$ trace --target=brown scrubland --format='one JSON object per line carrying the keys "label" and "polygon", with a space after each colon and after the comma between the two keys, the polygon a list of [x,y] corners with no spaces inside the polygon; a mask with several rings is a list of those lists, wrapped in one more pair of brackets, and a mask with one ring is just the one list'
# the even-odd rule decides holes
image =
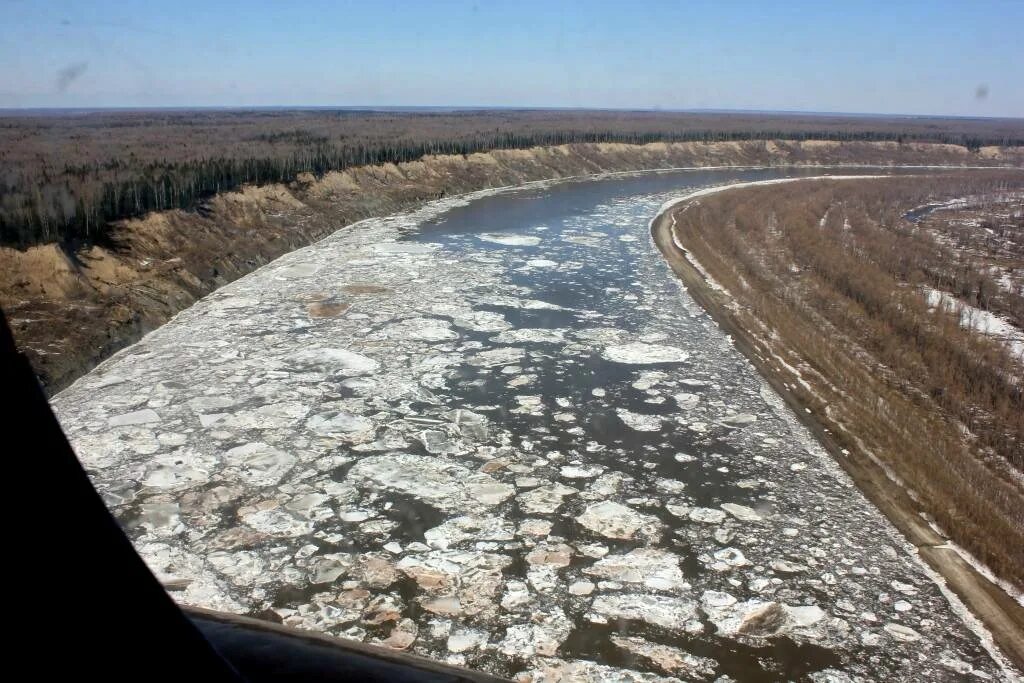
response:
{"label": "brown scrubland", "polygon": [[[865,458],[910,496],[916,509],[1005,580],[1024,588],[1024,361],[1006,341],[963,324],[962,311],[929,300],[925,287],[943,291],[956,300],[1020,323],[1022,250],[1024,241],[1024,171],[970,171],[872,179],[807,181],[729,190],[682,205],[671,214],[677,241],[729,294],[711,293],[710,305],[741,333],[761,366],[769,368],[843,449],[843,458]],[[912,208],[964,197],[966,206],[933,212],[916,223],[904,217]]]}

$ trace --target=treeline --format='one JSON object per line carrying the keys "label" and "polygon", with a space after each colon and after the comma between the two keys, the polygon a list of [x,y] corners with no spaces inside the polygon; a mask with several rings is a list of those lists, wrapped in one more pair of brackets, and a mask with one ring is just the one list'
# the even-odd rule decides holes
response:
{"label": "treeline", "polygon": [[1024,128],[956,129],[960,124],[897,125],[899,121],[764,117],[658,115],[653,113],[568,112],[492,112],[397,114],[338,112],[269,113],[265,112],[186,113],[135,115],[130,113],[64,120],[0,119],[0,166],[0,244],[21,246],[58,241],[104,241],[113,222],[167,209],[192,209],[213,194],[245,185],[292,181],[301,173],[323,174],[356,166],[413,161],[429,154],[468,154],[490,150],[579,143],[715,142],[771,139],[904,142],[923,141],[962,145],[975,149],[985,144],[1024,145]]}

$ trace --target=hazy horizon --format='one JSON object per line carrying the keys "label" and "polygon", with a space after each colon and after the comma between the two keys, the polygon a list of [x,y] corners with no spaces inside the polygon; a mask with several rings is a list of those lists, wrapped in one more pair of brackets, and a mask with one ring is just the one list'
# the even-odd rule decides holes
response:
{"label": "hazy horizon", "polygon": [[1010,116],[967,114],[938,114],[915,112],[895,112],[891,113],[875,112],[748,109],[700,108],[646,108],[612,107],[506,106],[468,105],[305,105],[301,104],[205,105],[180,104],[157,106],[50,106],[0,107],[0,116],[15,116],[38,113],[83,113],[123,112],[258,111],[329,111],[414,113],[419,112],[472,112],[501,111],[518,112],[541,111],[564,112],[599,112],[693,114],[758,115],[776,116],[793,115],[816,117],[823,117],[935,119],[965,119],[1024,120],[1024,116]]}
{"label": "hazy horizon", "polygon": [[506,6],[456,0],[427,3],[307,3],[301,6],[254,2],[206,4],[188,0],[169,6],[127,7],[111,0],[84,3],[0,1],[0,109],[192,108],[296,108],[603,109],[641,111],[731,111],[1024,118],[1023,47],[1012,28],[1024,24],[1024,3],[989,0],[967,4],[950,2],[862,3],[843,8],[802,1],[776,7],[745,1],[722,6],[708,2],[675,3],[655,1],[629,7],[610,2],[524,2]]}

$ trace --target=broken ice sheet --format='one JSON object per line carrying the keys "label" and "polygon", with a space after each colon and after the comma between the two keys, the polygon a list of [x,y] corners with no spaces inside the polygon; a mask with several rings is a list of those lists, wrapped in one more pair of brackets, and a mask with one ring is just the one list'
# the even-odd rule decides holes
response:
{"label": "broken ice sheet", "polygon": [[[678,286],[650,241],[649,219],[673,193],[646,194],[607,179],[576,196],[573,183],[502,198],[529,208],[530,220],[498,227],[475,212],[459,214],[468,198],[448,198],[422,211],[360,222],[222,288],[52,399],[81,460],[146,561],[186,604],[258,615],[272,611],[286,624],[358,639],[500,674],[544,680],[713,680],[728,672],[711,654],[766,641],[812,643],[827,666],[808,677],[836,681],[837,666],[852,680],[942,680],[956,674],[997,681],[1002,672],[883,518],[871,508],[784,405]],[[737,171],[680,173],[679,187],[730,180]],[[345,315],[308,317],[309,302],[350,302]],[[537,226],[548,192],[576,198],[553,211]],[[765,666],[784,667],[770,651],[762,650]],[[613,655],[621,668],[589,660]]]}

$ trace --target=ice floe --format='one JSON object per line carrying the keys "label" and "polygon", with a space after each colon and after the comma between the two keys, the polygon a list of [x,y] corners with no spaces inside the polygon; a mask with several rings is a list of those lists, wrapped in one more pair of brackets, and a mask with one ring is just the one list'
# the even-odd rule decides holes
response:
{"label": "ice floe", "polygon": [[687,351],[676,347],[638,342],[610,346],[604,349],[604,357],[611,361],[618,363],[636,365],[672,363],[681,363],[687,361],[690,355]]}
{"label": "ice floe", "polygon": [[637,537],[655,540],[659,537],[662,530],[662,523],[655,517],[641,513],[629,507],[613,501],[606,501],[589,505],[576,520],[582,526],[602,536],[619,539],[630,539]]}
{"label": "ice floe", "polygon": [[483,241],[506,246],[536,246],[541,243],[541,238],[533,236],[529,236],[499,233],[481,233],[476,237]]}

